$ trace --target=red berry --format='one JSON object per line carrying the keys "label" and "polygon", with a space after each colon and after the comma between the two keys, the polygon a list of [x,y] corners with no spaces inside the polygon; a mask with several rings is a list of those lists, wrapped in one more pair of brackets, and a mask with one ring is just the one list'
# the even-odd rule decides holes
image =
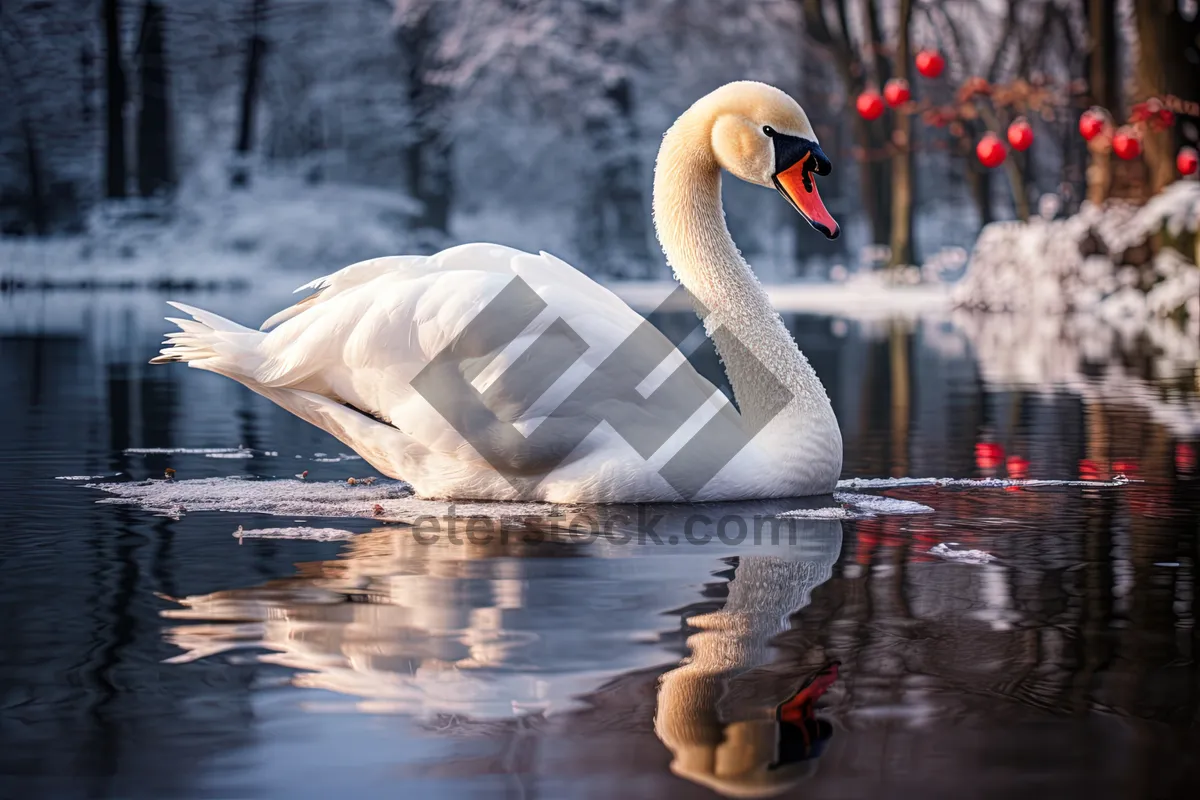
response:
{"label": "red berry", "polygon": [[1103,109],[1097,107],[1093,107],[1081,115],[1079,123],[1079,131],[1086,141],[1090,141],[1103,132],[1107,124],[1107,116]]}
{"label": "red berry", "polygon": [[1007,132],[1007,138],[1011,146],[1018,151],[1025,151],[1030,147],[1033,141],[1034,137],[1033,129],[1025,118],[1020,117],[1011,124]]}
{"label": "red berry", "polygon": [[1117,156],[1124,160],[1131,160],[1137,157],[1141,153],[1140,141],[1135,130],[1130,127],[1123,127],[1117,131],[1112,140],[1112,147]]}
{"label": "red berry", "polygon": [[871,121],[879,118],[882,114],[884,110],[884,103],[878,92],[871,90],[867,90],[859,95],[856,102],[856,107],[859,114],[866,120]]}
{"label": "red berry", "polygon": [[924,49],[917,54],[915,61],[918,72],[923,76],[929,78],[936,78],[942,74],[945,66],[945,60],[936,50],[928,49]]}
{"label": "red berry", "polygon": [[985,167],[992,168],[996,167],[1003,163],[1007,154],[1005,147],[998,137],[994,134],[989,132],[982,137],[977,145],[976,150],[978,159]]}
{"label": "red berry", "polygon": [[911,99],[911,92],[907,81],[903,79],[893,78],[886,83],[883,95],[888,105],[893,108],[899,107]]}
{"label": "red berry", "polygon": [[1184,147],[1178,152],[1176,163],[1179,173],[1183,175],[1190,175],[1195,174],[1200,166],[1200,159],[1196,150],[1190,147]]}

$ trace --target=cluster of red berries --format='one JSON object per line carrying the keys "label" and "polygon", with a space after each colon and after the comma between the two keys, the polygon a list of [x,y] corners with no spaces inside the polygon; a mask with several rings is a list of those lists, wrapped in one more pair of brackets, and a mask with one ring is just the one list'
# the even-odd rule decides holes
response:
{"label": "cluster of red berries", "polygon": [[[1141,137],[1136,125],[1143,124],[1156,131],[1168,130],[1175,123],[1175,115],[1155,97],[1145,102],[1136,104],[1131,111],[1130,123],[1113,130],[1112,118],[1105,109],[1094,105],[1080,116],[1079,130],[1084,139],[1090,142],[1102,136],[1111,136],[1111,150],[1122,160],[1133,160],[1141,154]],[[1176,168],[1181,175],[1191,175],[1196,173],[1200,165],[1196,150],[1190,147],[1184,147],[1177,153]]]}
{"label": "cluster of red berries", "polygon": [[[1081,116],[1079,126],[1080,134],[1089,142],[1103,134],[1109,136],[1112,150],[1122,160],[1136,159],[1141,153],[1141,139],[1137,125],[1143,125],[1157,131],[1169,130],[1175,123],[1175,114],[1156,97],[1133,106],[1129,124],[1113,130],[1111,118],[1103,108],[1093,107]],[[856,99],[856,110],[865,120],[874,121],[883,115],[885,107],[900,108],[911,101],[911,92],[908,82],[899,77],[886,82],[882,94],[874,88],[865,89]],[[993,168],[1003,164],[1007,156],[1007,147],[997,134],[988,131],[976,145],[976,157],[985,167]],[[1020,116],[1009,125],[1007,132],[1008,145],[1016,151],[1025,151],[1033,144],[1034,130],[1026,118]],[[916,55],[915,64],[918,73],[927,78],[938,78],[945,69],[945,60],[935,49],[923,49]],[[1177,169],[1183,175],[1195,174],[1200,167],[1196,150],[1186,146],[1180,150],[1176,160]],[[991,86],[983,78],[970,78],[959,91],[960,101],[965,101],[977,94],[990,94]],[[944,126],[949,120],[927,111],[926,121],[938,127]]]}
{"label": "cluster of red berries", "polygon": [[[882,94],[872,87],[864,91],[856,98],[856,108],[861,117],[869,121],[877,120],[884,113],[885,107],[898,108],[911,101],[911,91],[907,80],[895,78],[887,81]],[[979,142],[976,149],[977,157],[985,166],[994,167],[1003,163],[1007,154],[1005,146],[995,134],[988,133]],[[918,73],[927,78],[937,78],[944,72],[945,58],[935,50],[923,49],[916,55],[915,64]],[[1031,146],[1034,136],[1032,127],[1024,117],[1014,120],[1007,133],[1009,143],[1015,150],[1024,151]],[[974,78],[965,83],[962,92],[968,98],[976,94],[989,94],[992,87],[982,78]],[[948,121],[940,117],[929,121],[938,127],[944,126]]]}

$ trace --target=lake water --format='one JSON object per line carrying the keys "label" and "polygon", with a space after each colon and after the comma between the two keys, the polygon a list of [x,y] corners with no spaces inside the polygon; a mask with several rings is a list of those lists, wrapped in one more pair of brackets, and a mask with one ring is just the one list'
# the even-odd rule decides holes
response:
{"label": "lake water", "polygon": [[[520,537],[423,544],[406,525],[312,516],[326,497],[367,498],[396,491],[392,484],[346,487],[346,478],[373,474],[335,441],[232,382],[194,370],[146,365],[165,327],[161,295],[28,292],[0,296],[0,527],[0,615],[0,798],[519,797],[793,796],[798,797],[1192,797],[1200,787],[1200,669],[1197,665],[1196,563],[1200,555],[1200,414],[1195,366],[1164,355],[1164,338],[1139,334],[1108,345],[1098,333],[1039,334],[1035,325],[968,319],[856,320],[792,315],[787,321],[827,386],[845,435],[845,478],[929,477],[1103,480],[1120,473],[1136,480],[1121,487],[927,486],[847,490],[921,503],[931,514],[864,516],[853,498],[817,501],[827,515],[790,518],[779,541],[688,537],[697,513],[727,533],[808,502],[662,509],[651,538],[545,536],[545,521],[523,521]],[[208,485],[244,510],[225,512],[119,504],[87,484],[158,478],[176,469],[172,490]],[[191,295],[187,301],[254,323],[286,299],[271,293]],[[777,707],[833,661],[838,675],[811,710]],[[288,495],[311,500],[304,516],[261,513],[273,480]],[[334,542],[272,538],[255,532],[285,528],[330,528]],[[716,360],[701,352],[699,366],[716,377]]]}

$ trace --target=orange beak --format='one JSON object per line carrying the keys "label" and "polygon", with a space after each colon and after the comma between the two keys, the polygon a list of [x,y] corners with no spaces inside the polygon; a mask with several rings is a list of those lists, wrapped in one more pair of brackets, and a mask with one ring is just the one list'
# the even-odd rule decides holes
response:
{"label": "orange beak", "polygon": [[812,153],[806,153],[803,157],[790,167],[774,176],[775,185],[796,210],[816,229],[830,239],[838,238],[841,229],[828,211],[820,197],[810,169],[806,169],[806,164],[812,157]]}

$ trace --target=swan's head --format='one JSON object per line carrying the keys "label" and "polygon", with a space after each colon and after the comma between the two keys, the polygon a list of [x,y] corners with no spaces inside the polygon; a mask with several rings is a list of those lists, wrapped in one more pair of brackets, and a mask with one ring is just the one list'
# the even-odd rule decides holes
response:
{"label": "swan's head", "polygon": [[696,106],[704,105],[712,118],[711,143],[713,152],[720,166],[742,180],[778,190],[813,227],[832,240],[839,235],[840,229],[820,198],[814,176],[830,174],[831,163],[822,150],[807,116],[799,104],[783,91],[762,83],[744,81],[725,85],[705,98]]}

